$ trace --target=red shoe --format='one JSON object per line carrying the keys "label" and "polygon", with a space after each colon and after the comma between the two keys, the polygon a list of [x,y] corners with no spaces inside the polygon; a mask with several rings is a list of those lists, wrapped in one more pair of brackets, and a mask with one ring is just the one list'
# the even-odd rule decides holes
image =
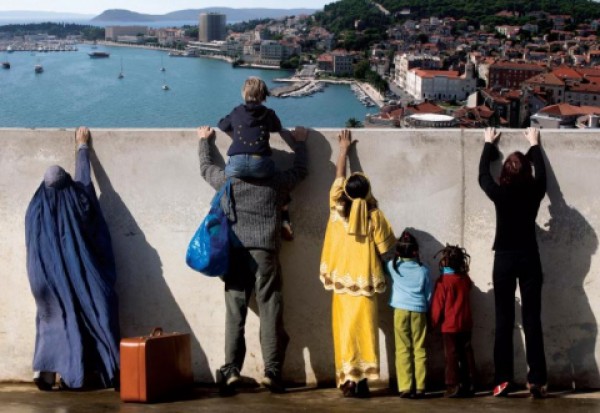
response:
{"label": "red shoe", "polygon": [[509,382],[503,382],[494,387],[493,392],[493,396],[496,397],[500,397],[507,396],[509,392]]}

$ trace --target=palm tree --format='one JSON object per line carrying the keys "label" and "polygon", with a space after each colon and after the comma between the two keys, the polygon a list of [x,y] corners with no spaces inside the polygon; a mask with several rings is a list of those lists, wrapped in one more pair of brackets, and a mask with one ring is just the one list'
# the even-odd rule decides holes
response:
{"label": "palm tree", "polygon": [[362,128],[363,126],[362,122],[357,119],[353,117],[347,120],[345,126],[348,128]]}

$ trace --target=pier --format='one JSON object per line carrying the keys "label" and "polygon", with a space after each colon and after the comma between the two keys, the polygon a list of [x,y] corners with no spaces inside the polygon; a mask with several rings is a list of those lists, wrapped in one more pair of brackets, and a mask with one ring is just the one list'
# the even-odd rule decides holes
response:
{"label": "pier", "polygon": [[309,78],[292,76],[288,78],[282,78],[274,79],[273,82],[288,83],[292,85],[278,87],[271,90],[271,95],[275,97],[298,97],[309,96],[323,89],[328,84],[349,84],[360,102],[367,107],[376,106],[380,107],[384,106],[384,98],[381,93],[373,88],[370,84],[350,79],[339,80],[335,79],[318,79],[314,77]]}
{"label": "pier", "polygon": [[318,81],[305,81],[291,84],[292,85],[283,86],[276,88],[271,91],[271,95],[275,97],[279,97],[283,98],[288,97],[300,97],[309,96],[315,93],[323,91],[325,87],[325,83]]}
{"label": "pier", "polygon": [[62,52],[77,51],[78,49],[75,42],[55,41],[47,41],[43,42],[20,42],[0,43],[0,52],[5,52],[9,53],[16,52]]}

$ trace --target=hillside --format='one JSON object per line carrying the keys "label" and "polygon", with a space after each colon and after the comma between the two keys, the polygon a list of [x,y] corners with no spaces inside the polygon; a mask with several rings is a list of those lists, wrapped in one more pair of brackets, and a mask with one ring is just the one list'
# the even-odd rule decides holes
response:
{"label": "hillside", "polygon": [[146,22],[169,21],[192,21],[196,22],[200,13],[219,13],[226,14],[228,22],[233,22],[246,21],[264,18],[276,18],[304,14],[313,14],[317,9],[271,9],[263,8],[241,9],[218,7],[212,7],[210,8],[181,10],[162,15],[152,15],[139,13],[127,10],[117,9],[107,10],[92,19],[93,22]]}
{"label": "hillside", "polygon": [[449,16],[476,20],[481,17],[490,16],[504,10],[514,11],[522,15],[535,11],[544,11],[551,14],[569,14],[579,20],[600,17],[600,3],[590,0],[533,0],[525,1],[503,0],[467,0],[463,1],[447,0],[379,0],[378,2],[392,12],[400,11],[405,8],[410,8],[412,12],[420,16]]}
{"label": "hillside", "polygon": [[15,10],[11,11],[0,11],[0,20],[46,20],[63,21],[71,19],[76,20],[86,20],[91,18],[94,16],[84,14],[56,12],[38,11],[24,11]]}
{"label": "hillside", "polygon": [[[379,0],[375,1],[365,0],[341,0],[325,6],[323,11],[316,13],[315,17],[320,24],[337,33],[354,28],[356,21],[360,20],[363,29],[380,30],[382,26],[392,22],[410,19],[416,20],[432,16],[441,17],[449,16],[458,19],[463,18],[476,25],[480,23],[486,24],[513,23],[522,24],[533,19],[525,15],[530,12],[542,10],[551,14],[572,15],[577,22],[600,18],[600,3],[590,0],[533,0],[529,1],[499,0]],[[494,15],[505,10],[517,12],[518,17],[512,18],[501,18]],[[380,11],[378,4],[392,13],[388,16]],[[401,13],[402,11],[410,11],[409,15]]]}

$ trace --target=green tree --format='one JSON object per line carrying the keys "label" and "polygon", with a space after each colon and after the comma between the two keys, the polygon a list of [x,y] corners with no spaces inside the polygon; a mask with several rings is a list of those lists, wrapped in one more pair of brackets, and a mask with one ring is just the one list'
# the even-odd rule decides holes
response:
{"label": "green tree", "polygon": [[292,55],[289,59],[281,61],[280,66],[283,69],[297,69],[300,65],[300,57],[297,55]]}
{"label": "green tree", "polygon": [[418,38],[418,41],[423,44],[426,43],[428,43],[429,39],[428,35],[424,33],[420,33],[417,38]]}
{"label": "green tree", "polygon": [[198,39],[199,35],[199,30],[198,26],[194,26],[186,25],[187,26],[183,26],[183,27],[185,31],[185,36],[195,39]]}
{"label": "green tree", "polygon": [[348,128],[361,128],[363,127],[363,123],[359,120],[353,117],[350,117],[346,122],[345,127]]}
{"label": "green tree", "polygon": [[354,65],[354,67],[353,74],[355,79],[361,80],[365,80],[367,78],[367,74],[370,70],[370,65],[368,60],[363,60]]}

